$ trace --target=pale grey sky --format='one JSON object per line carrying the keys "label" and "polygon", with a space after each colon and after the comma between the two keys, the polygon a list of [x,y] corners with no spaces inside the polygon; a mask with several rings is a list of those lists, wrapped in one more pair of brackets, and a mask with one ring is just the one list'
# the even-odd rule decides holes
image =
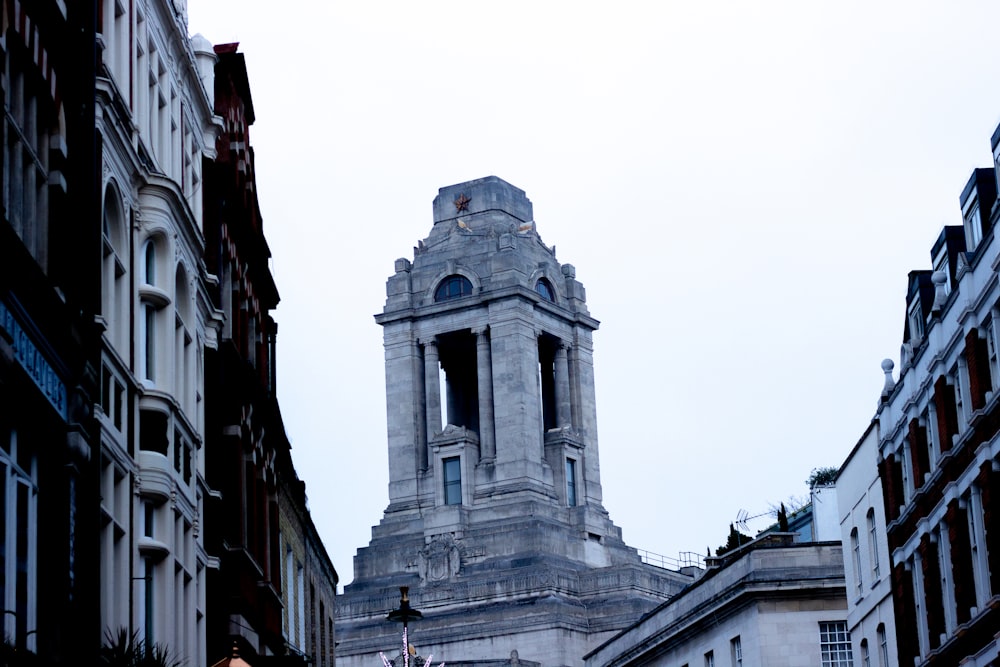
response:
{"label": "pale grey sky", "polygon": [[603,324],[594,337],[604,503],[630,545],[670,556],[719,546],[740,509],[756,514],[787,498],[806,494],[805,479],[813,467],[841,464],[870,421],[882,386],[881,359],[899,359],[907,271],[930,268],[929,251],[943,224],[960,224],[958,197],[974,166],[990,166],[990,138],[1000,119],[1000,3],[907,1],[557,2],[266,2],[262,0],[189,0],[189,30],[217,43],[239,41],[246,57],[257,120],[251,130],[260,202],[279,291],[278,393],[298,472],[306,482],[311,511],[343,584],[353,579],[353,553],[366,544],[388,501],[382,331],[371,317],[383,307],[385,279],[431,228],[431,202],[439,187],[494,174],[525,190],[533,204],[538,232],[587,287],[590,310]]}

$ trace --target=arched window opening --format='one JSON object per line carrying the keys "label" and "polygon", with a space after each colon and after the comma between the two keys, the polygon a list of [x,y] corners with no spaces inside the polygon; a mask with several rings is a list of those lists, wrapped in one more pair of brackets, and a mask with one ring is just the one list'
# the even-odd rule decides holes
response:
{"label": "arched window opening", "polygon": [[440,283],[435,292],[435,302],[439,302],[469,296],[473,293],[473,287],[471,282],[463,276],[455,274],[447,277]]}
{"label": "arched window opening", "polygon": [[544,299],[550,302],[555,302],[555,294],[551,284],[544,278],[539,278],[535,285],[535,291]]}

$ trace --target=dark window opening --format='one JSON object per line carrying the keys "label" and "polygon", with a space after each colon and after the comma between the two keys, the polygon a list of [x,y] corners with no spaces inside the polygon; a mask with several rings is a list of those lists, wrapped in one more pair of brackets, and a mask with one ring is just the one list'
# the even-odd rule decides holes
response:
{"label": "dark window opening", "polygon": [[462,504],[461,472],[460,457],[450,457],[442,460],[443,479],[444,489],[444,505],[458,505]]}
{"label": "dark window opening", "polygon": [[539,339],[538,346],[539,374],[543,428],[546,431],[557,427],[557,417],[555,387],[555,355],[557,347],[557,339],[544,333]]}
{"label": "dark window opening", "polygon": [[458,332],[454,332],[438,336],[438,347],[440,363],[445,375],[444,387],[447,424],[464,427],[478,434],[479,430],[478,380],[477,369],[477,354],[475,336],[468,330]]}
{"label": "dark window opening", "polygon": [[472,284],[466,277],[459,275],[451,275],[446,278],[440,283],[435,292],[435,302],[439,302],[472,295],[473,289]]}
{"label": "dark window opening", "polygon": [[146,451],[152,451],[167,455],[169,441],[168,434],[167,415],[157,411],[143,410],[140,414],[140,449]]}

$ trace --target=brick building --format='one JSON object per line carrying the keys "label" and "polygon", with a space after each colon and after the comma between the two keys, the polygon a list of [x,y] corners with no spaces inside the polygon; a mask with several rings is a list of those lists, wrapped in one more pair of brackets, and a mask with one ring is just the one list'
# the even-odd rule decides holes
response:
{"label": "brick building", "polygon": [[206,551],[219,560],[208,576],[208,656],[223,657],[237,641],[242,658],[253,664],[313,664],[326,667],[333,664],[333,605],[337,575],[316,532],[306,505],[304,486],[296,476],[277,399],[276,339],[278,326],[271,315],[280,298],[269,267],[270,256],[257,197],[254,154],[248,138],[255,116],[244,57],[235,43],[214,46],[214,111],[223,126],[216,140],[216,158],[205,165],[204,233],[206,242],[205,265],[208,273],[215,331],[205,354],[205,481],[213,492],[206,501]]}
{"label": "brick building", "polygon": [[[277,302],[257,205],[246,128],[253,120],[245,67],[234,47],[216,50],[202,36],[188,37],[184,0],[4,1],[0,4],[4,143],[2,217],[0,221],[0,561],[0,591],[5,647],[37,654],[44,664],[95,663],[102,645],[123,638],[161,647],[189,665],[209,665],[230,654],[236,637],[246,657],[278,662],[290,653],[284,626],[276,466],[295,478],[274,390],[274,323],[269,313]],[[301,495],[300,519],[287,529],[302,532],[314,558],[326,558]],[[332,567],[316,569],[316,588],[332,602],[336,575]],[[215,107],[217,59],[223,94]],[[332,664],[332,651],[324,650],[319,664]],[[328,629],[333,611],[328,603],[323,627]]]}
{"label": "brick building", "polygon": [[1000,626],[1000,458],[1000,367],[996,357],[1000,336],[1000,289],[996,270],[1000,260],[1000,243],[995,240],[995,225],[1000,209],[997,205],[997,175],[1000,171],[1000,128],[992,138],[995,167],[974,170],[960,196],[963,225],[945,227],[931,249],[931,269],[909,273],[898,382],[892,380],[892,361],[884,362],[888,380],[876,418],[879,424],[878,454],[886,520],[899,665],[988,665],[1000,658],[996,629]]}

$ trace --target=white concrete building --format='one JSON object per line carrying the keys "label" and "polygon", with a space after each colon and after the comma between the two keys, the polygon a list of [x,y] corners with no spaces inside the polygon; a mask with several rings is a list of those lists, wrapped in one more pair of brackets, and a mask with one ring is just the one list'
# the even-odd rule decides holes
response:
{"label": "white concrete building", "polygon": [[855,656],[863,667],[892,667],[898,664],[894,611],[892,598],[890,557],[886,535],[882,484],[878,474],[878,421],[874,419],[841,467],[836,481],[848,607],[847,619]]}
{"label": "white concrete building", "polygon": [[203,269],[201,175],[203,158],[213,158],[216,126],[210,94],[213,55],[198,37],[193,45],[186,33],[186,4],[178,0],[103,1],[99,5],[101,63],[97,78],[96,123],[102,153],[103,233],[101,401],[96,413],[101,425],[102,566],[101,579],[101,624],[107,633],[128,628],[148,643],[162,643],[191,666],[205,663],[205,571],[212,563],[202,547],[203,503],[207,493],[203,476],[204,406],[202,393],[204,348],[214,343],[214,321]]}
{"label": "white concrete building", "polygon": [[709,570],[696,582],[584,657],[587,667],[661,666],[666,667],[711,667],[734,666],[800,667],[811,665],[830,667],[853,667],[855,663],[846,620],[846,608],[841,547],[838,542],[794,543],[792,533],[770,533],[718,558],[707,559]]}

